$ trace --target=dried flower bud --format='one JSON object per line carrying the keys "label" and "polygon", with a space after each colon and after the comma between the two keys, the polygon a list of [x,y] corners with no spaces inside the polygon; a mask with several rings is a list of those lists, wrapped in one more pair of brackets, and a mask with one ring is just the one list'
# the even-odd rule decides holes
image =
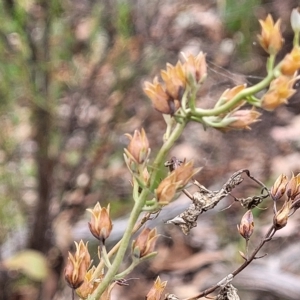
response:
{"label": "dried flower bud", "polygon": [[276,229],[278,230],[286,226],[289,216],[292,204],[292,202],[289,198],[287,201],[285,201],[281,209],[275,214],[273,219],[273,223]]}
{"label": "dried flower bud", "polygon": [[161,76],[164,82],[165,82],[166,90],[167,94],[171,96],[172,98],[180,101],[182,97],[183,92],[185,88],[186,82],[183,66],[181,62],[177,62],[176,66],[170,65],[172,64],[167,64],[167,70],[162,70],[161,72]]}
{"label": "dried flower bud", "polygon": [[181,183],[176,181],[176,175],[173,171],[171,174],[164,179],[162,181],[157,188],[155,192],[156,193],[156,197],[158,201],[161,205],[167,205],[174,197],[176,193],[176,190],[180,187]]}
{"label": "dried flower bud", "polygon": [[146,297],[146,300],[160,300],[163,292],[167,284],[167,281],[162,282],[159,276],[158,276],[154,284],[148,293]]}
{"label": "dried flower bud", "polygon": [[173,171],[175,175],[176,181],[176,182],[180,182],[179,188],[183,188],[189,181],[192,177],[198,173],[202,168],[198,168],[194,169],[193,166],[194,161],[185,162],[185,161],[180,165]]}
{"label": "dried flower bud", "polygon": [[93,276],[94,273],[96,268],[94,265],[85,275],[83,284],[76,290],[77,295],[81,298],[84,299],[88,298],[89,295],[96,289],[100,282],[100,280],[94,279]]}
{"label": "dried flower bud", "polygon": [[265,20],[266,21],[260,20],[259,21],[260,23],[262,28],[261,35],[258,35],[258,39],[261,45],[266,52],[270,54],[277,54],[280,50],[281,49],[283,44],[284,39],[283,41],[282,35],[280,31],[280,25],[281,21],[280,19],[274,24],[273,17],[269,14]]}
{"label": "dried flower bud", "polygon": [[93,209],[86,209],[92,214],[91,218],[91,222],[88,223],[89,227],[90,230],[94,237],[104,243],[105,241],[109,236],[112,230],[112,222],[110,218],[110,205],[108,204],[107,208],[101,208],[101,206],[99,202],[98,201]]}
{"label": "dried flower bud", "polygon": [[158,111],[164,114],[166,114],[173,115],[177,110],[180,106],[180,101],[177,99],[172,98],[172,96],[168,94],[165,88],[158,81],[157,77],[155,77],[153,83],[147,82],[145,82],[144,91],[149,98],[151,99],[153,107]]}
{"label": "dried flower bud", "polygon": [[293,200],[300,194],[300,173],[296,175],[298,176],[293,176],[287,184],[286,187],[286,193],[289,198]]}
{"label": "dried flower bud", "polygon": [[285,193],[287,182],[288,184],[288,179],[286,175],[281,174],[277,179],[273,185],[270,191],[270,194],[273,200],[276,201],[280,199],[283,195]]}
{"label": "dried flower bud", "polygon": [[261,107],[267,110],[272,110],[283,104],[287,103],[287,101],[296,91],[293,87],[294,82],[297,80],[297,77],[291,77],[283,75],[280,76],[272,81],[269,89],[267,93],[262,97],[262,100]]}
{"label": "dried flower bud", "polygon": [[248,210],[244,215],[241,220],[240,226],[237,225],[238,230],[241,236],[244,237],[245,240],[249,240],[249,239],[253,233],[254,229],[254,224],[252,211],[250,210]]}
{"label": "dried flower bud", "polygon": [[291,52],[286,55],[280,64],[280,70],[283,75],[289,76],[293,76],[298,69],[300,68],[300,47],[295,45]]}
{"label": "dried flower bud", "polygon": [[153,253],[156,241],[158,237],[156,228],[152,229],[148,228],[144,228],[137,238],[137,239],[133,241],[132,249],[133,255],[137,258],[141,258],[151,253]]}
{"label": "dried flower bud", "polygon": [[65,279],[70,287],[74,289],[76,289],[81,286],[84,281],[84,278],[88,268],[89,268],[90,262],[90,255],[87,248],[87,244],[85,245],[81,240],[79,244],[75,242],[76,247],[76,251],[74,255],[73,255],[69,252],[68,260],[64,273]]}
{"label": "dried flower bud", "polygon": [[[189,55],[184,63],[183,66],[185,70],[185,75],[186,79],[190,84],[194,85],[194,83],[198,84],[202,82],[203,82],[207,75],[207,67],[205,59],[205,54],[201,51],[197,56],[191,55]],[[192,78],[192,83],[191,81]]]}
{"label": "dried flower bud", "polygon": [[127,150],[126,154],[136,162],[134,163],[140,164],[144,163],[147,159],[150,153],[149,142],[147,138],[146,134],[143,127],[141,131],[137,130],[134,131],[134,135],[132,137],[129,133],[125,135],[130,139],[130,142],[127,148]]}
{"label": "dried flower bud", "polygon": [[293,8],[291,15],[290,22],[291,20],[291,26],[293,30],[295,33],[299,33],[300,31],[300,18],[299,7],[294,9]]}
{"label": "dried flower bud", "polygon": [[254,123],[259,121],[259,119],[258,119],[261,114],[253,109],[251,110],[237,110],[230,114],[229,118],[232,120],[224,129],[250,129],[250,125]]}
{"label": "dried flower bud", "polygon": [[[220,102],[218,102],[218,105],[221,105],[228,102],[232,99],[239,93],[246,88],[246,84],[242,84],[244,85],[239,85],[234,87],[230,89],[226,89],[223,93],[220,98]],[[245,102],[246,101],[239,101],[236,105],[231,108],[233,109],[242,106]]]}

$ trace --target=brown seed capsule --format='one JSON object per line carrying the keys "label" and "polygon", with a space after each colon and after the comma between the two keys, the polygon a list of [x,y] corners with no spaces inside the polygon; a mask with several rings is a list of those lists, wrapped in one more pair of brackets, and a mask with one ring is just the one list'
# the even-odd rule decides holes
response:
{"label": "brown seed capsule", "polygon": [[286,187],[288,180],[287,176],[282,174],[276,179],[276,180],[272,187],[270,191],[270,194],[273,200],[276,201],[280,199],[283,195],[285,193]]}
{"label": "brown seed capsule", "polygon": [[253,215],[251,210],[248,210],[244,215],[241,220],[241,221],[240,225],[237,225],[238,230],[240,234],[245,240],[249,240],[254,230],[254,226]]}
{"label": "brown seed capsule", "polygon": [[65,279],[70,287],[74,289],[76,289],[81,286],[84,281],[84,278],[91,261],[89,251],[88,253],[87,244],[85,244],[81,240],[79,244],[75,242],[76,247],[76,251],[74,255],[73,255],[69,252],[68,260],[64,273]]}
{"label": "brown seed capsule", "polygon": [[278,230],[286,226],[289,216],[292,204],[292,202],[289,198],[287,201],[285,201],[281,209],[275,214],[273,219],[273,223],[276,229]]}
{"label": "brown seed capsule", "polygon": [[293,200],[300,194],[300,173],[295,176],[293,176],[287,184],[286,187],[286,193],[289,198]]}
{"label": "brown seed capsule", "polygon": [[112,230],[112,222],[110,218],[110,205],[108,204],[107,208],[102,208],[99,202],[98,201],[93,209],[86,209],[92,214],[91,218],[91,222],[88,223],[89,227],[90,230],[94,237],[103,242],[104,243],[105,241],[109,236]]}
{"label": "brown seed capsule", "polygon": [[167,284],[167,281],[162,282],[159,276],[158,276],[154,284],[148,293],[146,297],[146,300],[160,300],[163,292]]}
{"label": "brown seed capsule", "polygon": [[134,135],[132,137],[129,133],[125,135],[130,139],[130,142],[127,148],[128,152],[133,159],[137,164],[141,164],[145,162],[145,161],[148,157],[149,153],[149,142],[145,132],[143,128],[142,127],[141,131],[137,130],[134,131]]}
{"label": "brown seed capsule", "polygon": [[225,131],[227,129],[250,129],[250,125],[254,123],[259,121],[259,119],[258,119],[261,114],[253,109],[251,110],[237,110],[230,114],[229,118],[233,120],[225,127]]}
{"label": "brown seed capsule", "polygon": [[144,228],[137,238],[137,239],[133,241],[132,250],[134,256],[138,258],[141,258],[151,253],[153,253],[157,238],[158,238],[157,232],[156,228],[152,229],[148,228]]}

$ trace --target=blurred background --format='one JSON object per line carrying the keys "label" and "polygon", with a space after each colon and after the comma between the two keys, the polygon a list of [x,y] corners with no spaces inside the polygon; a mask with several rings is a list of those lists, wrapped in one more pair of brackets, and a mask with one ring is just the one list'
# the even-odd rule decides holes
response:
{"label": "blurred background", "polygon": [[[198,95],[199,106],[211,107],[225,89],[244,83],[250,86],[263,78],[267,56],[256,41],[260,29],[258,19],[264,19],[270,12],[275,20],[281,18],[285,43],[278,60],[291,50],[293,35],[289,21],[291,10],[298,6],[298,1],[222,0],[98,0],[0,0],[0,246],[0,299],[70,299],[71,291],[66,286],[62,275],[67,253],[74,245],[73,240],[90,240],[91,252],[97,258],[97,249],[87,226],[89,216],[85,209],[93,206],[98,201],[104,206],[111,204],[112,215],[115,220],[113,233],[110,239],[111,245],[121,237],[126,219],[132,205],[130,175],[123,161],[123,149],[129,141],[124,135],[144,126],[150,142],[153,157],[161,144],[165,126],[162,115],[154,110],[142,90],[144,80],[151,81],[168,62],[175,64],[183,52],[197,54],[201,51],[207,53],[208,78]],[[187,237],[177,228],[163,222],[184,210],[189,201],[184,196],[162,210],[164,211],[150,226],[158,226],[162,235],[157,246],[159,253],[156,258],[138,267],[133,274],[129,285],[115,288],[112,299],[144,299],[157,275],[168,282],[167,290],[182,298],[191,297],[201,290],[220,280],[242,261],[237,251],[244,251],[244,244],[235,229],[245,211],[237,203],[221,212],[234,201],[229,199],[209,213],[200,216],[198,226]],[[235,171],[245,168],[269,187],[280,173],[288,174],[300,172],[300,109],[299,92],[288,103],[273,112],[264,112],[260,123],[256,123],[250,131],[223,133],[211,128],[206,130],[197,124],[190,124],[170,154],[182,159],[194,159],[196,165],[204,167],[196,179],[202,184],[214,190],[219,189]],[[254,300],[300,300],[300,270],[299,217],[296,213],[263,252],[270,255],[255,262],[234,280],[233,284],[238,288],[241,299]],[[249,248],[255,246],[272,220],[272,203],[266,201],[255,212],[255,234]],[[259,193],[259,188],[246,179],[242,186],[233,191],[236,197],[245,197]]]}

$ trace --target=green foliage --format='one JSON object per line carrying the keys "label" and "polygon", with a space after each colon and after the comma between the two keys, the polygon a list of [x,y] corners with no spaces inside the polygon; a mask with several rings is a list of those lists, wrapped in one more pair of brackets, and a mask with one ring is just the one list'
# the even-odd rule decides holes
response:
{"label": "green foliage", "polygon": [[15,270],[20,272],[29,278],[35,281],[44,281],[48,274],[48,264],[45,256],[37,251],[29,250],[25,250],[16,254],[3,262],[4,266],[11,271]]}
{"label": "green foliage", "polygon": [[253,12],[261,4],[261,0],[241,0],[237,1],[233,0],[224,0],[225,4],[221,9],[221,13],[223,17],[225,27],[230,33],[235,35],[240,34],[237,38],[238,40],[239,53],[244,57],[250,52],[250,48],[252,44],[252,40],[254,35],[253,33],[258,30],[259,24],[254,14],[248,12]]}
{"label": "green foliage", "polygon": [[120,34],[124,37],[127,38],[131,36],[133,32],[133,30],[131,18],[131,7],[129,2],[124,0],[121,1],[120,0],[117,6],[117,29]]}

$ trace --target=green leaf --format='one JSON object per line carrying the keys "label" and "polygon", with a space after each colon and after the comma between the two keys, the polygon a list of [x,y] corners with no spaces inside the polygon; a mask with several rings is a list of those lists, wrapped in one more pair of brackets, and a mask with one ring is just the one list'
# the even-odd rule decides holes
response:
{"label": "green leaf", "polygon": [[35,281],[44,281],[48,274],[48,267],[46,257],[38,251],[30,250],[25,250],[20,252],[19,252],[13,256],[3,262],[3,264],[7,269],[12,270],[16,270],[20,272],[31,279]]}

